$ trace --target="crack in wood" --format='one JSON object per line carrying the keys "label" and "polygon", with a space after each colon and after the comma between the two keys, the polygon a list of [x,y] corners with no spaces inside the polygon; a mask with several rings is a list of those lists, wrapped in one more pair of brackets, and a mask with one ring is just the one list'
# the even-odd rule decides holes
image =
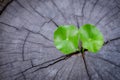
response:
{"label": "crack in wood", "polygon": [[[24,73],[28,71],[28,70],[35,69],[33,72],[40,71],[38,70],[44,69],[56,64],[57,63],[62,62],[60,61],[65,61],[71,57],[72,56],[74,55],[72,54],[73,55],[68,55],[70,56],[66,55],[62,56],[55,59],[49,60],[38,65],[34,65],[32,60],[30,60],[31,66],[33,67],[30,67],[15,75],[22,74],[18,77],[20,78],[15,79],[17,80],[22,77],[23,77],[24,80],[26,80],[26,75]],[[32,10],[33,11],[37,14],[39,14],[36,16],[40,16],[45,19],[46,19],[50,20],[45,22],[41,25],[41,29],[46,23],[53,22],[51,23],[55,24],[56,27],[58,27],[58,23],[57,25],[56,21],[54,21],[54,18],[52,19],[48,17],[46,17],[33,7],[32,4],[30,4],[29,0],[28,3]],[[31,43],[38,45],[39,45],[43,46],[41,47],[50,48],[55,46],[49,46],[42,44],[44,43],[40,43],[29,41],[27,40],[27,36],[29,36],[28,34],[25,38],[25,39],[26,40],[22,39],[19,40],[24,41],[22,49],[23,61],[24,59],[24,48],[26,48],[25,45],[26,42]],[[118,12],[113,13],[115,14],[110,14],[112,15],[108,17],[107,14],[108,16],[109,10],[105,15],[101,16],[100,20],[95,24],[98,25],[104,18],[109,17],[107,18],[112,20],[110,20],[109,21],[105,23],[105,26],[109,24],[112,21],[113,21],[114,18],[112,17],[117,17],[116,15],[120,14],[119,13],[119,9]],[[53,5],[65,20],[66,20],[66,18],[64,14],[60,9],[58,5],[52,0],[51,1]],[[120,68],[120,65],[117,64],[113,62],[108,60],[101,57],[95,57],[98,59],[102,60],[111,64],[115,66],[116,67]],[[23,29],[27,30],[30,33],[39,34],[44,38],[47,40],[52,41],[50,42],[54,42],[51,40],[43,34],[39,32],[35,32],[26,28]],[[87,0],[85,0],[82,7],[82,24],[84,23],[84,19],[85,15],[84,11],[85,11]],[[99,0],[96,0],[94,4],[93,5],[92,9],[90,11],[89,15],[89,19],[90,19],[95,9],[95,8],[98,4]],[[82,54],[85,67],[88,77],[91,78],[91,75],[89,73],[88,66],[85,59],[85,56]],[[17,30],[21,30],[15,26],[13,26],[9,24],[2,22],[0,22],[0,24],[13,28]],[[113,41],[119,40],[120,38],[120,37],[118,37],[113,39],[112,39],[105,42],[104,41],[104,46]],[[98,72],[100,71],[95,67],[95,69],[94,69],[97,73],[100,79],[103,80],[104,80],[103,75],[102,77],[102,73]],[[23,5],[18,1],[16,0],[15,2],[21,7],[28,11],[28,12],[33,13],[29,10],[27,10],[29,9],[23,6],[25,5]],[[58,73],[59,73],[64,66],[63,64],[61,68],[59,68],[54,77],[53,80],[56,80],[57,78]],[[113,76],[115,80],[116,79],[120,79],[119,78],[109,71],[105,71],[109,73],[109,75]],[[76,23],[78,28],[79,28],[78,16],[74,16],[75,20]],[[70,74],[71,74],[73,69],[73,65],[76,63],[74,62],[70,71],[67,78],[69,80],[70,78]],[[21,45],[18,43],[12,43],[9,42],[5,43],[2,44],[9,44],[14,45],[12,44],[17,44]],[[4,66],[5,65],[13,63],[11,62],[9,63],[1,64],[0,66]],[[112,8],[114,9],[114,8],[118,9],[116,8],[120,9],[120,8],[117,4],[116,7]],[[106,4],[108,5],[109,0]],[[21,20],[23,19],[25,18],[21,18]],[[5,51],[7,52],[10,50],[6,51],[8,50]],[[75,53],[77,54],[80,52]],[[8,6],[7,4],[6,8]],[[104,7],[100,8],[103,9],[103,8]],[[12,48],[11,51],[13,50]],[[101,9],[100,11],[102,11]],[[2,14],[1,12],[0,14]],[[74,15],[73,13],[72,15]],[[12,39],[14,39],[13,37]],[[0,43],[2,43],[1,41]],[[14,53],[15,55],[15,52]]]}
{"label": "crack in wood", "polygon": [[59,27],[59,25],[52,19],[49,20],[57,27]]}
{"label": "crack in wood", "polygon": [[24,73],[29,70],[33,68],[37,68],[37,67],[39,68],[35,70],[31,73],[33,73],[42,69],[47,68],[50,66],[54,65],[55,64],[64,60],[66,60],[72,56],[80,53],[78,52],[80,51],[77,51],[73,53],[68,55],[64,55],[55,59],[50,60],[37,65],[35,65],[32,67],[30,67],[21,72],[18,73],[14,75],[14,76],[18,75],[22,73]]}
{"label": "crack in wood", "polygon": [[18,30],[20,29],[15,26],[2,22],[0,22],[0,24],[2,24],[8,26],[17,30]]}
{"label": "crack in wood", "polygon": [[33,10],[33,11],[39,15],[41,17],[45,19],[47,18],[44,16],[32,6],[29,2],[28,0],[29,5]]}
{"label": "crack in wood", "polygon": [[[38,69],[35,70],[34,72],[38,71],[38,70],[43,69],[53,65],[57,63],[67,59],[71,57],[72,55],[67,55],[57,60],[56,60],[53,62],[49,64],[47,66],[46,63],[49,63],[47,62],[40,65],[44,65],[44,66],[39,67]],[[44,64],[45,64],[45,65]]]}
{"label": "crack in wood", "polygon": [[0,15],[2,15],[2,14],[8,6],[10,4],[15,0],[10,0],[3,8],[0,12]]}
{"label": "crack in wood", "polygon": [[22,54],[23,62],[25,59],[24,55],[25,53],[25,49],[24,51],[25,47],[25,46],[28,36],[29,38],[30,32],[28,32],[25,38],[22,48]]}
{"label": "crack in wood", "polygon": [[87,0],[84,0],[83,6],[82,9],[82,13],[81,11],[82,15],[82,26],[84,23],[84,18],[83,20],[84,16],[84,9],[87,2]]}
{"label": "crack in wood", "polygon": [[51,1],[56,8],[57,8],[58,12],[60,12],[60,13],[65,20],[67,24],[69,22],[66,21],[66,17],[65,17],[63,12],[61,11],[53,0],[51,0]]}
{"label": "crack in wood", "polygon": [[20,7],[24,9],[30,13],[32,13],[22,5],[18,0],[14,0]]}
{"label": "crack in wood", "polygon": [[103,43],[105,44],[102,45],[105,45],[113,41],[119,40],[120,38],[120,37],[116,37],[118,38],[111,39]]}
{"label": "crack in wood", "polygon": [[23,74],[25,73],[22,73],[23,79],[26,80],[27,80],[25,75]]}
{"label": "crack in wood", "polygon": [[85,52],[81,53],[82,57],[85,67],[89,80],[91,80],[91,74],[90,76],[89,72],[86,61],[85,57],[85,53],[83,53]]}
{"label": "crack in wood", "polygon": [[79,30],[80,26],[80,25],[78,21],[78,16],[76,15],[74,15],[75,20],[76,20],[77,27]]}
{"label": "crack in wood", "polygon": [[41,33],[39,32],[35,32],[24,27],[24,29],[34,34],[39,34],[40,35],[47,40],[51,42],[54,42],[51,40],[47,37]]}

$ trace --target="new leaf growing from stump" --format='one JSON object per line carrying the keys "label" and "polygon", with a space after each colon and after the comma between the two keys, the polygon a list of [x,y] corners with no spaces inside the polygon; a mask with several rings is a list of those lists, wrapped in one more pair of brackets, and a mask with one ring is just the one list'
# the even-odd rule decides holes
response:
{"label": "new leaf growing from stump", "polygon": [[83,48],[88,50],[89,52],[93,52],[94,53],[100,50],[103,45],[104,41],[102,33],[93,25],[89,24],[87,24],[83,25],[81,28],[80,26],[79,33],[80,41],[82,42],[82,46]]}
{"label": "new leaf growing from stump", "polygon": [[78,30],[76,26],[72,25],[63,25],[62,27],[62,25],[57,28],[57,29],[54,33],[54,43],[57,49],[61,51],[64,54],[72,54],[72,53],[77,51],[81,51],[81,49],[79,47],[79,42],[80,42],[83,44],[81,45],[83,49],[87,49],[89,52],[93,52],[94,53],[100,50],[104,42],[103,36],[101,32],[93,25],[89,24],[86,24],[84,25]]}
{"label": "new leaf growing from stump", "polygon": [[73,25],[66,25],[62,26],[57,27],[59,28],[54,32],[54,43],[57,49],[61,51],[61,52],[65,54],[69,54],[78,50],[78,44],[79,40],[78,37],[78,33],[79,33],[77,28]]}

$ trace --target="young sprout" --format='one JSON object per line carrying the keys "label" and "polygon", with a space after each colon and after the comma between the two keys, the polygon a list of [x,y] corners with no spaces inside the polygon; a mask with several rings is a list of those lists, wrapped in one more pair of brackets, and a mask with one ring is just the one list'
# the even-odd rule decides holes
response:
{"label": "young sprout", "polygon": [[[86,49],[90,52],[91,52],[95,53],[99,51],[103,45],[104,41],[102,33],[93,25],[89,24],[84,24],[86,25],[81,26],[79,30],[78,30],[76,26],[72,25],[63,25],[62,27],[62,25],[58,27],[54,33],[54,43],[57,49],[61,51],[64,54],[72,54],[73,52],[80,51],[84,51]],[[82,48],[79,48],[79,43],[83,43],[81,44]]]}
{"label": "young sprout", "polygon": [[64,54],[69,54],[78,50],[78,44],[79,40],[78,35],[79,33],[77,28],[73,25],[66,25],[62,26],[63,25],[59,26],[55,32],[54,33],[54,43],[57,49],[59,50]]}
{"label": "young sprout", "polygon": [[87,24],[83,25],[81,28],[80,26],[79,33],[79,37],[81,38],[79,38],[82,43],[82,47],[85,49],[86,49],[90,52],[91,52],[95,53],[99,51],[103,45],[104,41],[102,33],[98,30],[96,26],[90,24]]}

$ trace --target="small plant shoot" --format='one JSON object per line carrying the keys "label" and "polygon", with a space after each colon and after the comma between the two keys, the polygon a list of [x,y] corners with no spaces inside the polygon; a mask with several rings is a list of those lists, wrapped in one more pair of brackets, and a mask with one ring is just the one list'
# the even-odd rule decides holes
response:
{"label": "small plant shoot", "polygon": [[96,26],[90,24],[87,24],[83,25],[81,28],[80,26],[79,33],[79,38],[82,43],[82,47],[85,49],[86,49],[90,52],[96,53],[97,52],[100,50],[104,42],[103,36],[101,32],[98,30]]}
{"label": "small plant shoot", "polygon": [[[79,30],[76,26],[72,25],[61,25],[55,30],[54,35],[54,43],[57,49],[61,51],[62,53],[68,55],[66,54],[71,54],[77,51],[82,51],[86,49],[87,50],[90,52],[91,52],[95,53],[99,51],[103,45],[104,41],[104,39],[102,33],[98,30],[96,26],[90,24],[86,24],[82,26],[81,26]],[[82,43],[80,46],[79,43]],[[78,47],[81,46],[83,47]]]}
{"label": "small plant shoot", "polygon": [[69,54],[78,50],[78,46],[79,38],[78,39],[79,35],[78,37],[79,34],[78,29],[73,25],[65,25],[63,26],[59,26],[55,32],[54,33],[54,42],[57,49],[61,51],[61,52],[65,54]]}

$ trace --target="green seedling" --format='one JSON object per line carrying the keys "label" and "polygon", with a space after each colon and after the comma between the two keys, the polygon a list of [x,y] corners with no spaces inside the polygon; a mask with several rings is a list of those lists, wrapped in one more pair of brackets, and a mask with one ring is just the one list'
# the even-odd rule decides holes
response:
{"label": "green seedling", "polygon": [[81,28],[80,26],[79,33],[79,38],[82,43],[82,47],[85,49],[86,49],[90,52],[91,52],[95,53],[99,51],[103,45],[104,41],[102,33],[98,30],[96,26],[90,24],[87,24],[83,25]]}
{"label": "green seedling", "polygon": [[79,35],[78,37],[79,33],[79,32],[77,28],[73,25],[67,25],[63,26],[59,26],[55,32],[54,33],[54,41],[56,48],[60,50],[61,52],[65,54],[69,54],[78,50],[79,48],[78,47],[79,43],[78,45],[79,39]]}
{"label": "green seedling", "polygon": [[[102,33],[93,25],[89,24],[84,24],[86,25],[81,26],[79,30],[76,26],[72,25],[62,25],[57,28],[54,33],[54,43],[57,49],[61,51],[64,54],[72,54],[73,52],[80,51],[89,50],[87,51],[95,53],[99,51],[103,45],[104,41]],[[79,43],[81,43],[83,44],[79,45]],[[80,47],[78,46],[82,46]]]}

